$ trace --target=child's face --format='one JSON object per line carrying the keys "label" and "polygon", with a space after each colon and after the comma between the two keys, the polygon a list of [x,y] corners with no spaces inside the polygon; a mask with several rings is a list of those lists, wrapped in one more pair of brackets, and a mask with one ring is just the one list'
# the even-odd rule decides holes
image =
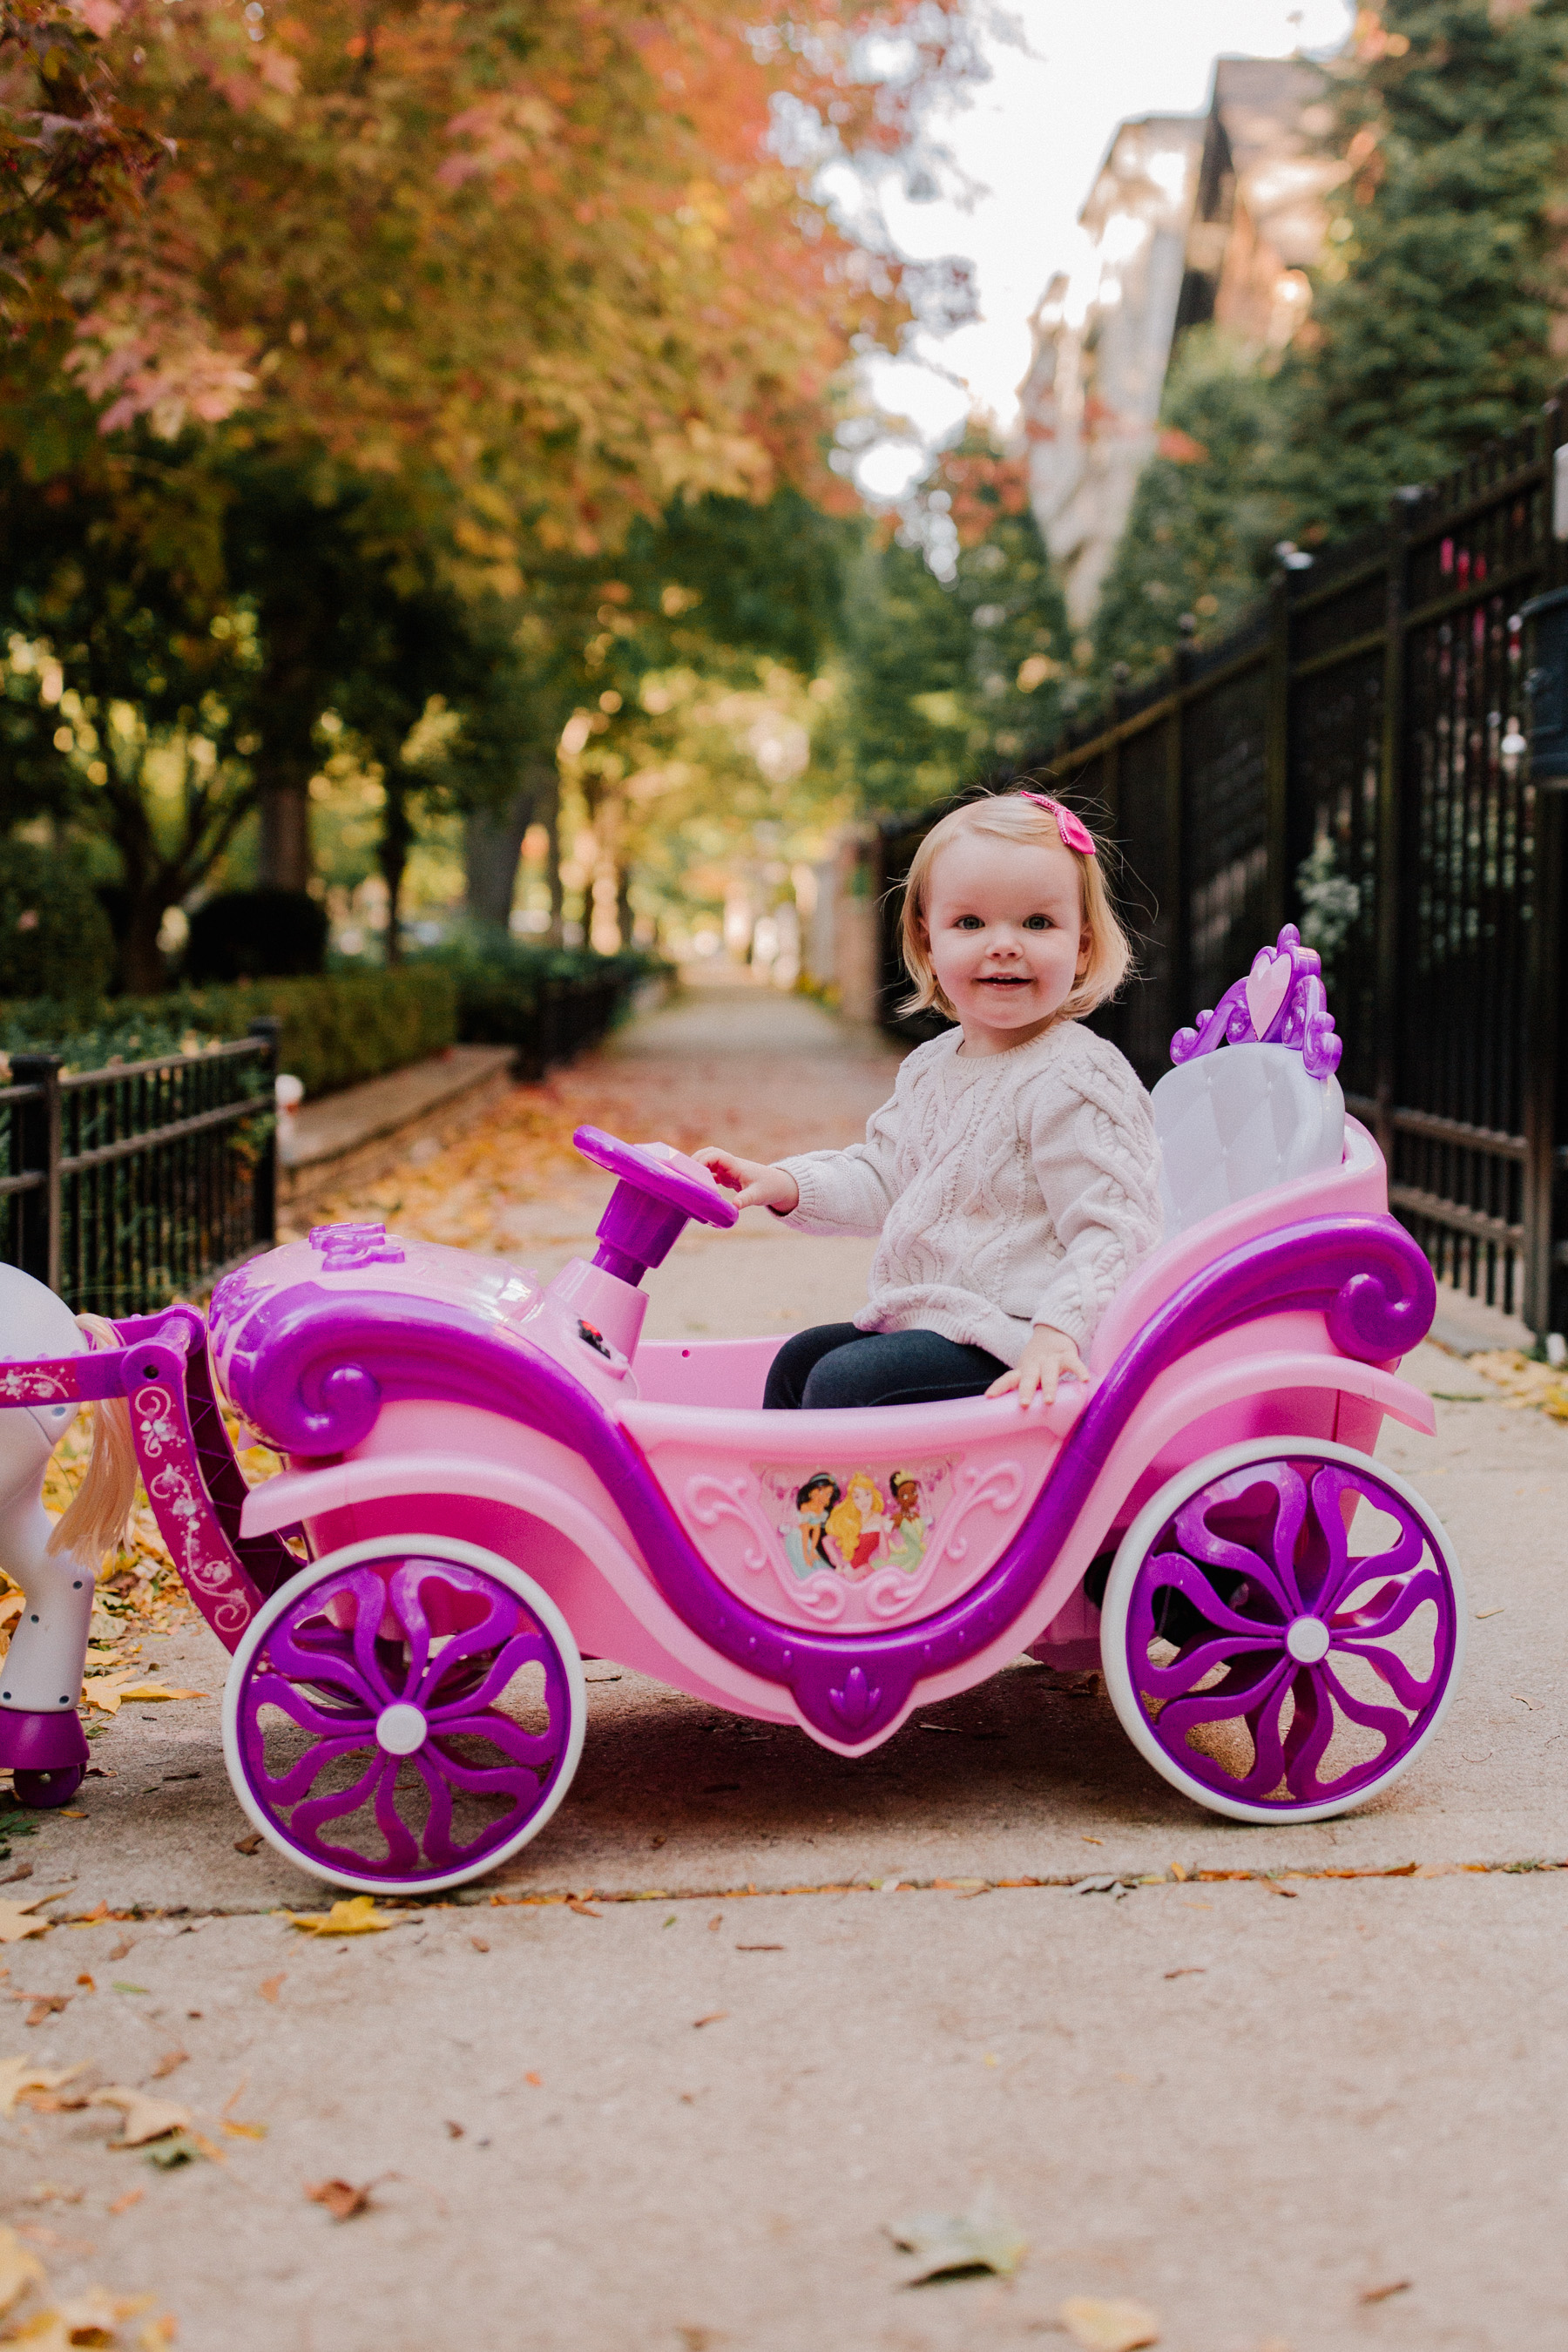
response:
{"label": "child's face", "polygon": [[922,927],[936,977],[964,1028],[965,1042],[997,1051],[1047,1027],[1088,965],[1091,939],[1083,922],[1079,866],[1066,848],[1029,845],[980,834],[963,834],[940,849],[931,869]]}

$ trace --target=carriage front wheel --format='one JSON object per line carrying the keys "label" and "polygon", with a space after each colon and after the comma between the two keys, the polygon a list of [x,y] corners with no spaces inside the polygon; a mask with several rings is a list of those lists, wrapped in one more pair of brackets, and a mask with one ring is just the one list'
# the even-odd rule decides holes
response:
{"label": "carriage front wheel", "polygon": [[1119,1718],[1142,1754],[1173,1786],[1206,1808],[1244,1822],[1321,1820],[1370,1801],[1408,1769],[1433,1738],[1451,1698],[1462,1660],[1466,1622],[1462,1582],[1442,1527],[1407,1482],[1363,1454],[1330,1442],[1275,1438],[1239,1444],[1193,1465],[1168,1483],[1140,1513],[1119,1549],[1105,1592],[1100,1628],[1102,1667]]}
{"label": "carriage front wheel", "polygon": [[355,1542],[313,1562],[268,1598],[237,1649],[224,1694],[224,1744],[231,1782],[256,1828],[305,1871],[363,1893],[435,1894],[495,1868],[541,1831],[564,1796],[581,1756],[586,1697],[579,1652],[561,1611],[531,1578],[496,1554],[452,1538],[412,1536]]}

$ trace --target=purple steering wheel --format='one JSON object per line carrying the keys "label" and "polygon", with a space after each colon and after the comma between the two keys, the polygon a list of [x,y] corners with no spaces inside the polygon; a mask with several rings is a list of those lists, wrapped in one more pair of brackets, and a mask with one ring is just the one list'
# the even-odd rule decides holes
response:
{"label": "purple steering wheel", "polygon": [[597,1230],[599,1244],[593,1264],[636,1286],[645,1270],[660,1265],[689,1219],[723,1229],[734,1225],[740,1212],[701,1164],[665,1144],[632,1145],[590,1125],[574,1130],[574,1145],[584,1157],[619,1180]]}

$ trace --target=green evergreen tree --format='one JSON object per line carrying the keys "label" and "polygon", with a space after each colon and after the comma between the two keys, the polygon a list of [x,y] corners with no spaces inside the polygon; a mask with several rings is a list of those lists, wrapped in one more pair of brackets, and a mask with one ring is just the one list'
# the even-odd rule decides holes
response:
{"label": "green evergreen tree", "polygon": [[1065,605],[1028,501],[1024,461],[1001,457],[973,431],[942,458],[922,491],[917,527],[881,545],[868,541],[847,579],[844,629],[847,686],[842,752],[861,807],[879,810],[910,810],[951,792],[988,767],[1016,761],[1052,741],[1059,729],[1069,635]]}
{"label": "green evergreen tree", "polygon": [[1354,58],[1339,79],[1337,152],[1348,157],[1350,175],[1330,200],[1329,257],[1319,270],[1313,313],[1277,379],[1289,440],[1273,477],[1291,504],[1294,537],[1308,543],[1365,527],[1384,516],[1394,488],[1433,480],[1485,441],[1511,429],[1546,392],[1560,363],[1551,351],[1552,320],[1563,310],[1562,205],[1567,121],[1568,0],[1384,0],[1380,11],[1363,10]]}
{"label": "green evergreen tree", "polygon": [[1124,531],[1101,591],[1092,627],[1094,673],[1106,681],[1120,664],[1138,677],[1163,665],[1177,646],[1181,616],[1192,614],[1205,636],[1222,634],[1261,593],[1283,520],[1280,502],[1264,478],[1277,454],[1278,406],[1273,383],[1258,369],[1257,354],[1211,328],[1193,331],[1178,345],[1167,379],[1156,451],[1141,474]]}

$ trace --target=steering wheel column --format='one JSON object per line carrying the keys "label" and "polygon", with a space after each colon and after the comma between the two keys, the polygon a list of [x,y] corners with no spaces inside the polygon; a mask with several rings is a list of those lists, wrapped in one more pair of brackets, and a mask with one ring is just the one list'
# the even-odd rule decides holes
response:
{"label": "steering wheel column", "polygon": [[574,1258],[551,1285],[549,1289],[629,1361],[637,1348],[647,1301],[639,1286],[644,1273],[661,1265],[688,1222],[695,1220],[721,1229],[734,1225],[739,1211],[702,1165],[667,1144],[632,1145],[586,1125],[573,1136],[576,1150],[618,1180],[597,1228],[598,1245],[592,1263]]}

